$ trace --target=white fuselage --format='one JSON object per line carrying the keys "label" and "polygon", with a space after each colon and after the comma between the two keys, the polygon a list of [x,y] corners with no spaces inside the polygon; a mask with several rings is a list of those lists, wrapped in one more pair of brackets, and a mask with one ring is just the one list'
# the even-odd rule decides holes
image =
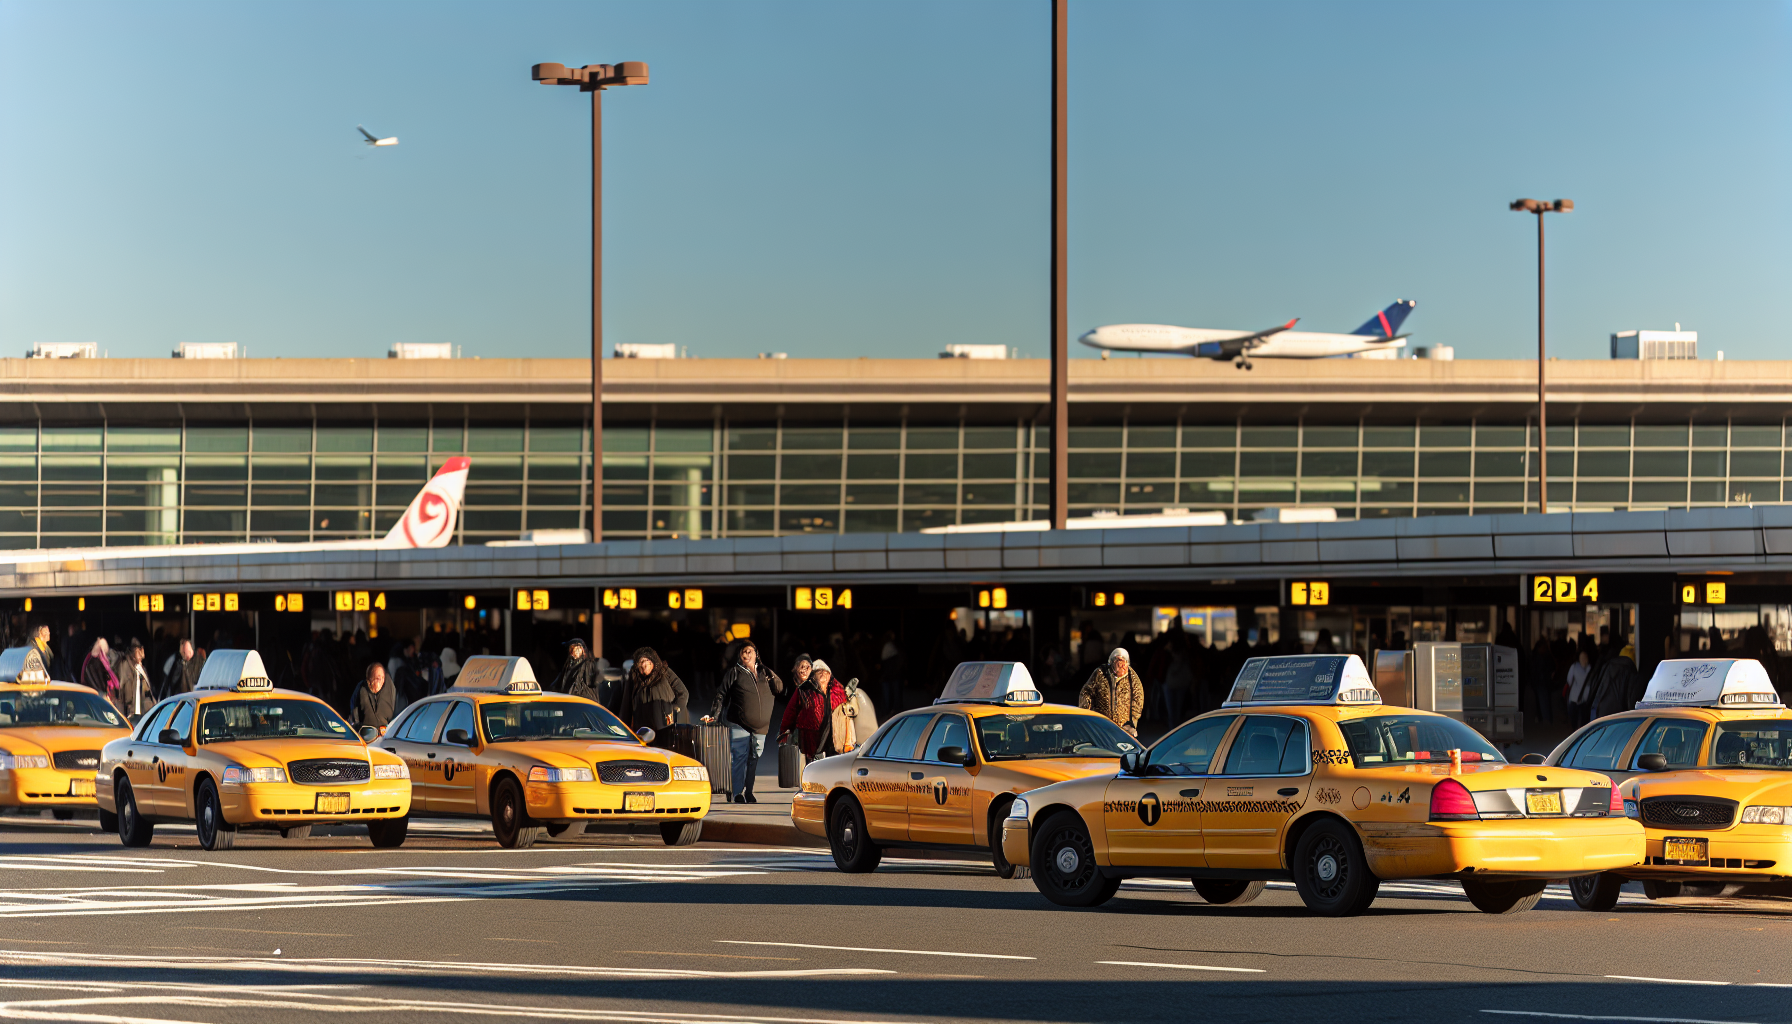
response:
{"label": "white fuselage", "polygon": [[[1079,340],[1084,344],[1104,350],[1167,353],[1221,359],[1241,354],[1254,358],[1280,358],[1311,359],[1332,357],[1380,349],[1405,347],[1403,338],[1388,339],[1375,336],[1286,330],[1259,337],[1256,332],[1143,324],[1105,325],[1085,333]],[[1237,344],[1242,339],[1255,339],[1246,341],[1242,354]]]}

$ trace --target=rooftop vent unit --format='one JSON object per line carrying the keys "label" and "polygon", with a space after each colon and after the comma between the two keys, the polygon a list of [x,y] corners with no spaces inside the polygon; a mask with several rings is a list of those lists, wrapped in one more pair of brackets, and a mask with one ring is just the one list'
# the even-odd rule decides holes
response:
{"label": "rooftop vent unit", "polygon": [[450,343],[395,342],[389,351],[388,357],[392,359],[456,359],[455,347]]}
{"label": "rooftop vent unit", "polygon": [[1454,346],[1440,345],[1432,346],[1418,346],[1413,349],[1413,359],[1426,359],[1436,361],[1454,361]]}
{"label": "rooftop vent unit", "polygon": [[1289,523],[1334,522],[1338,520],[1336,509],[1331,507],[1287,506],[1283,507],[1270,507],[1257,510],[1251,516],[1253,522]]}
{"label": "rooftop vent unit", "polygon": [[943,359],[985,359],[1002,360],[1015,358],[1008,346],[985,344],[949,344],[939,356]]}
{"label": "rooftop vent unit", "polygon": [[239,357],[237,342],[220,342],[198,343],[186,342],[179,345],[172,354],[173,358],[188,359],[235,359]]}
{"label": "rooftop vent unit", "polygon": [[625,359],[679,359],[678,345],[674,344],[646,344],[620,343],[614,346],[614,358]]}
{"label": "rooftop vent unit", "polygon": [[36,342],[27,354],[27,358],[38,359],[99,358],[97,343],[65,342]]}
{"label": "rooftop vent unit", "polygon": [[1633,330],[1614,333],[1610,337],[1611,359],[1642,360],[1697,360],[1697,332],[1680,331],[1677,323],[1674,331]]}

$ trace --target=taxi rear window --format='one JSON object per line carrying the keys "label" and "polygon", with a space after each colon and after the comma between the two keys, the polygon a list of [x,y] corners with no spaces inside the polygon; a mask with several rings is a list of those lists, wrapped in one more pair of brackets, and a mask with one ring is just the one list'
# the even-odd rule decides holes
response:
{"label": "taxi rear window", "polygon": [[1792,770],[1792,721],[1784,720],[1740,721],[1720,723],[1712,746],[1711,764],[1761,769]]}
{"label": "taxi rear window", "polygon": [[1449,718],[1429,715],[1380,715],[1338,722],[1357,767],[1403,764],[1450,762],[1450,749],[1460,750],[1463,762],[1505,762],[1503,756],[1479,734],[1465,724]]}

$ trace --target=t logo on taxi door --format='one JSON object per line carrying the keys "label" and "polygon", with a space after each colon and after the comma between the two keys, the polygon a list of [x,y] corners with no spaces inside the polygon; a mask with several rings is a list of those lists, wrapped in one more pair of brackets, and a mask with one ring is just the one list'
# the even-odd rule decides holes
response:
{"label": "t logo on taxi door", "polygon": [[936,804],[943,806],[947,803],[948,795],[948,787],[946,781],[942,779],[934,781],[933,788],[933,793]]}
{"label": "t logo on taxi door", "polygon": [[1147,793],[1140,798],[1138,805],[1138,815],[1143,823],[1147,826],[1154,826],[1161,818],[1162,810],[1160,801],[1156,793]]}

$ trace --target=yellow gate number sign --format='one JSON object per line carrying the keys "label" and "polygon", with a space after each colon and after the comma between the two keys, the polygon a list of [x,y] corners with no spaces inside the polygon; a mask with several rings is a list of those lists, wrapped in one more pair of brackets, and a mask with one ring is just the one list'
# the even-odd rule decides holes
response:
{"label": "yellow gate number sign", "polygon": [[793,589],[792,602],[795,610],[811,610],[828,611],[836,609],[850,609],[854,606],[851,588],[843,588],[837,591],[831,587],[797,587]]}
{"label": "yellow gate number sign", "polygon": [[604,589],[602,601],[604,607],[612,609],[632,610],[637,608],[638,593],[634,588]]}
{"label": "yellow gate number sign", "polygon": [[[1681,600],[1683,604],[1702,604],[1721,605],[1727,603],[1727,584],[1723,582],[1707,582],[1703,584],[1683,584],[1681,588]],[[1701,589],[1703,593],[1703,601],[1700,600]]]}
{"label": "yellow gate number sign", "polygon": [[239,598],[237,593],[207,593],[205,594],[194,594],[192,608],[196,611],[224,611],[233,612],[239,610]]}
{"label": "yellow gate number sign", "polygon": [[549,592],[545,590],[530,590],[518,589],[516,593],[516,610],[535,611],[545,611],[550,609]]}
{"label": "yellow gate number sign", "polygon": [[386,595],[382,592],[374,593],[366,591],[341,591],[334,593],[334,610],[341,612],[349,612],[379,610],[386,610]]}
{"label": "yellow gate number sign", "polygon": [[1595,576],[1583,578],[1571,575],[1547,576],[1539,575],[1532,578],[1532,603],[1597,603],[1600,599],[1600,580]]}
{"label": "yellow gate number sign", "polygon": [[1323,606],[1329,604],[1329,581],[1295,581],[1289,583],[1289,604],[1294,605]]}

